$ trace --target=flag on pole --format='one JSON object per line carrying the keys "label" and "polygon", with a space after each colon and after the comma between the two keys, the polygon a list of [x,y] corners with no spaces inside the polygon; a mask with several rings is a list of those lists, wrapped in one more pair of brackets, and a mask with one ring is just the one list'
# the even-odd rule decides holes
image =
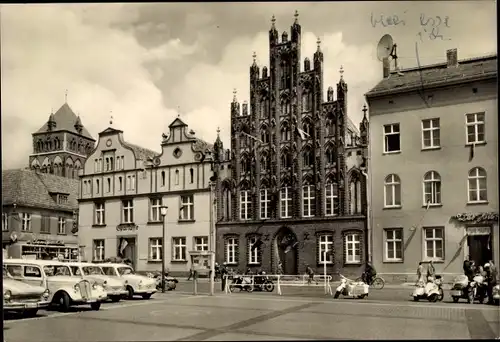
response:
{"label": "flag on pole", "polygon": [[298,127],[297,126],[297,131],[301,138],[301,140],[306,140],[308,136],[309,138],[310,136],[310,134],[309,134],[303,130]]}
{"label": "flag on pole", "polygon": [[475,149],[475,145],[473,142],[470,146],[470,150],[469,161],[470,162],[473,160],[474,156]]}
{"label": "flag on pole", "polygon": [[243,132],[239,132],[246,136],[261,143],[262,143],[264,142],[260,139],[256,137],[242,131]]}

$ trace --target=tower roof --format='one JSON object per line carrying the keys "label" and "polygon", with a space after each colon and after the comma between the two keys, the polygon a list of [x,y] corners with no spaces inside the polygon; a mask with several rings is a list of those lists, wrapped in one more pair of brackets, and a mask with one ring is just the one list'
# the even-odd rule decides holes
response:
{"label": "tower roof", "polygon": [[[81,121],[79,121],[79,118],[73,111],[67,103],[65,103],[51,116],[56,124],[55,129],[52,130],[52,132],[63,131],[68,131],[77,134],[79,134],[85,137],[94,141],[95,140],[84,126],[80,134],[75,127],[75,123],[79,122],[81,125]],[[34,134],[49,132],[48,121]]]}

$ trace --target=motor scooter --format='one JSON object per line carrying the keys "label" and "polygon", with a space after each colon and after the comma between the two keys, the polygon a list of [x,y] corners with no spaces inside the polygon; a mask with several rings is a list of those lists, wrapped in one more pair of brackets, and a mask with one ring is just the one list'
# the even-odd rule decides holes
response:
{"label": "motor scooter", "polygon": [[340,285],[336,289],[334,296],[335,299],[339,298],[340,295],[347,297],[362,299],[368,296],[369,290],[369,285],[363,282],[355,282],[347,278],[340,274],[341,281]]}
{"label": "motor scooter", "polygon": [[466,299],[468,303],[473,304],[475,299],[481,303],[483,303],[486,296],[486,293],[484,285],[484,277],[480,275],[476,275],[470,283],[467,276],[463,275],[459,275],[454,279],[452,287],[450,294],[455,304],[461,299]]}
{"label": "motor scooter", "polygon": [[435,279],[430,278],[426,284],[422,283],[415,284],[417,285],[411,296],[413,297],[414,301],[418,301],[422,299],[426,299],[430,302],[442,301],[444,297],[442,286],[441,276],[436,276]]}
{"label": "motor scooter", "polygon": [[248,292],[252,292],[253,290],[253,286],[251,285],[252,281],[250,277],[247,277],[239,275],[240,276],[233,276],[233,280],[229,287],[229,289],[232,293],[235,289],[239,289],[241,291],[243,290]]}

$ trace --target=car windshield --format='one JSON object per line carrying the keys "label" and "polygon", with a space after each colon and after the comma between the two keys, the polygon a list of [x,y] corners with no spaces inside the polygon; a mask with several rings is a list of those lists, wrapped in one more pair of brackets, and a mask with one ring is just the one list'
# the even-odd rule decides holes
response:
{"label": "car windshield", "polygon": [[70,270],[68,266],[60,265],[46,265],[48,266],[44,266],[44,271],[47,276],[71,276],[71,274]]}
{"label": "car windshield", "polygon": [[134,274],[134,272],[132,268],[128,267],[119,267],[118,270],[119,274],[122,275]]}
{"label": "car windshield", "polygon": [[87,267],[83,267],[84,274],[87,275],[104,275],[103,271],[98,267],[96,266],[85,266]]}
{"label": "car windshield", "polygon": [[111,276],[115,276],[117,275],[114,268],[112,267],[101,267],[102,270],[105,275]]}

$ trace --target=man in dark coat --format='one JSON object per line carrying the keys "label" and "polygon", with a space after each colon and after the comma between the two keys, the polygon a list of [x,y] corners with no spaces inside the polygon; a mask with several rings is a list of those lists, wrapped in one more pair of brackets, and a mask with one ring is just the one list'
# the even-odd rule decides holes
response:
{"label": "man in dark coat", "polygon": [[473,270],[472,269],[472,262],[469,260],[469,256],[467,256],[464,261],[463,264],[463,268],[464,274],[468,277],[469,281],[472,281],[474,274]]}
{"label": "man in dark coat", "polygon": [[225,291],[226,283],[227,280],[225,276],[229,273],[228,272],[226,262],[224,262],[220,267],[221,283],[221,290],[224,291]]}
{"label": "man in dark coat", "polygon": [[485,263],[484,269],[486,272],[487,291],[488,299],[488,304],[493,304],[493,288],[496,286],[497,282],[497,273],[496,268],[489,263]]}

